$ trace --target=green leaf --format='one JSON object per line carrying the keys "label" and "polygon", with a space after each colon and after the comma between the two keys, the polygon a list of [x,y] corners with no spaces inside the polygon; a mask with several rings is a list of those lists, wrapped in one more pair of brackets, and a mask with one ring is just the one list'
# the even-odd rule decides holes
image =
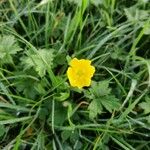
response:
{"label": "green leaf", "polygon": [[125,13],[128,20],[129,21],[133,23],[141,23],[141,21],[145,21],[149,18],[149,14],[148,11],[144,10],[137,9],[134,5],[133,7],[127,8],[125,9]]}
{"label": "green leaf", "polygon": [[73,59],[68,55],[67,54],[66,59],[69,65],[71,63],[69,62]]}
{"label": "green leaf", "polygon": [[64,143],[70,136],[71,136],[72,132],[71,130],[64,130],[63,132],[62,130],[61,137]]}
{"label": "green leaf", "polygon": [[102,97],[100,100],[102,104],[106,109],[107,110],[111,113],[113,109],[114,110],[119,110],[120,106],[119,100],[113,95],[107,95],[109,96]]}
{"label": "green leaf", "polygon": [[82,4],[82,1],[80,0],[68,0],[68,2],[76,4],[79,6],[83,5]]}
{"label": "green leaf", "polygon": [[150,124],[150,114],[149,117],[148,115],[146,119],[149,124]]}
{"label": "green leaf", "polygon": [[144,114],[146,114],[150,113],[150,98],[146,97],[145,100],[145,102],[140,103],[139,106],[144,110]]}
{"label": "green leaf", "polygon": [[35,97],[38,93],[38,92],[35,87],[37,87],[38,83],[37,81],[30,78],[19,78],[21,79],[16,79],[15,82],[15,86],[17,90],[17,91],[22,92],[24,92],[22,93],[26,96],[25,97],[29,98],[34,99]]}
{"label": "green leaf", "polygon": [[92,119],[96,117],[97,115],[101,113],[103,109],[101,104],[99,100],[100,99],[94,99],[90,104],[88,108],[89,112],[89,117]]}
{"label": "green leaf", "polygon": [[11,124],[12,124],[25,121],[28,120],[33,119],[33,116],[26,116],[28,117],[15,118],[10,119],[6,120],[0,120],[0,125]]}
{"label": "green leaf", "polygon": [[20,106],[18,105],[14,105],[7,103],[0,102],[0,108],[8,108],[9,110],[13,109],[17,111],[27,112],[31,111],[31,110],[25,107]]}
{"label": "green leaf", "polygon": [[49,113],[47,108],[41,108],[39,112],[39,117],[41,120],[45,120],[47,116]]}
{"label": "green leaf", "polygon": [[129,54],[124,51],[122,51],[124,50],[120,48],[116,46],[116,47],[113,48],[113,52],[111,54],[111,58],[116,60],[125,61],[126,61],[126,59],[127,55]]}
{"label": "green leaf", "polygon": [[53,62],[54,55],[53,53],[53,49],[48,49],[50,50],[45,49],[42,49],[38,50],[36,54],[34,53],[35,54],[28,53],[28,56],[23,58],[22,60],[24,65],[25,65],[25,69],[29,69],[32,68],[37,72],[40,77],[42,77],[46,74],[47,66],[50,67],[52,66]]}
{"label": "green leaf", "polygon": [[120,104],[118,99],[113,95],[111,93],[111,89],[109,87],[109,81],[105,80],[104,81],[98,82],[93,82],[91,87],[89,91],[88,92],[84,92],[85,97],[86,97],[92,100],[88,108],[89,112],[89,116],[92,120],[94,118],[103,111],[103,107],[104,108],[111,113],[112,113],[113,110],[118,110],[120,108]]}
{"label": "green leaf", "polygon": [[41,81],[36,84],[35,85],[34,87],[36,91],[40,94],[45,94],[46,92],[46,87],[49,85],[47,83],[49,82],[44,78],[43,78],[40,80]]}
{"label": "green leaf", "polygon": [[0,125],[0,137],[2,137],[4,135],[5,131],[4,125]]}
{"label": "green leaf", "polygon": [[93,5],[97,6],[104,3],[104,0],[90,0],[92,4],[95,4]]}
{"label": "green leaf", "polygon": [[71,135],[70,138],[70,142],[74,144],[75,142],[79,140],[79,134],[77,130],[73,130]]}
{"label": "green leaf", "polygon": [[[146,29],[145,27],[144,34],[146,35],[150,35],[150,21],[149,24],[148,24]],[[144,29],[144,25],[143,23],[143,27]]]}
{"label": "green leaf", "polygon": [[59,101],[63,101],[69,98],[70,94],[69,92],[61,92],[61,94],[60,92],[58,96],[55,96],[55,99]]}
{"label": "green leaf", "polygon": [[[57,103],[57,100],[55,104],[54,119],[54,125],[58,126],[62,126],[65,120],[66,120],[67,114],[67,109],[65,109],[62,105],[58,105],[61,103]],[[52,119],[52,114],[50,114],[48,118],[48,123],[52,124],[51,123]]]}
{"label": "green leaf", "polygon": [[17,54],[17,52],[22,50],[19,46],[17,42],[17,41],[14,36],[8,35],[1,36],[0,34],[0,63],[2,64],[13,63],[13,55]]}
{"label": "green leaf", "polygon": [[110,94],[111,90],[109,87],[109,81],[105,80],[100,82],[94,82],[93,80],[92,85],[90,90],[92,94],[93,93],[95,96],[96,97],[104,96]]}

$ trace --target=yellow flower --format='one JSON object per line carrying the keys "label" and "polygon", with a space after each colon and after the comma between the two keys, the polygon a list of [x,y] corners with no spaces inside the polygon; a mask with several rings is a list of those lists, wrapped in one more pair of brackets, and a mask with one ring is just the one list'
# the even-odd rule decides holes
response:
{"label": "yellow flower", "polygon": [[70,62],[70,66],[67,71],[67,75],[69,79],[69,81],[71,85],[71,86],[81,88],[85,86],[90,86],[91,82],[91,79],[95,71],[95,67],[91,65],[91,61],[90,60],[82,59],[78,60],[77,58],[73,58]]}

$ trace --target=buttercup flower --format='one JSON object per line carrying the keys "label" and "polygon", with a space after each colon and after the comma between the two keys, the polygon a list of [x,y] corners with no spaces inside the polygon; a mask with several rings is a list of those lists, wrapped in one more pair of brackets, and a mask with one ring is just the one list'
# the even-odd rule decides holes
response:
{"label": "buttercup flower", "polygon": [[95,67],[91,65],[91,61],[90,60],[82,59],[78,60],[77,58],[73,58],[70,62],[70,66],[67,71],[67,75],[70,83],[72,85],[70,86],[81,88],[86,86],[90,86],[91,82],[91,79],[95,71]]}

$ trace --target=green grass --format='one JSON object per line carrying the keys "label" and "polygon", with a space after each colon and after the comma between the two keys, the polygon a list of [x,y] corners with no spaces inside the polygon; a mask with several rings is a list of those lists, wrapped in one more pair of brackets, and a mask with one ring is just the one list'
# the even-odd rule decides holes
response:
{"label": "green grass", "polygon": [[[1,0],[0,3],[0,149],[5,150],[25,150],[29,149],[34,150],[95,150],[119,149],[128,150],[150,150],[150,48],[150,0],[119,0],[52,0],[6,0]],[[91,86],[81,89],[71,87],[66,74],[69,62],[74,57],[81,59],[90,59],[95,67],[96,71],[92,80]]]}

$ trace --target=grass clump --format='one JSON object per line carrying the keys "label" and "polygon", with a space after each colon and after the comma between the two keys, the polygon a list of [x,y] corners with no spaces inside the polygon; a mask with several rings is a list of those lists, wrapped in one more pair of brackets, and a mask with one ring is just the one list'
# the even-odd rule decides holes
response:
{"label": "grass clump", "polygon": [[[29,149],[33,150],[37,149],[42,150],[58,149],[63,150],[91,150],[102,149],[149,150],[150,146],[150,53],[149,47],[150,41],[150,4],[148,0],[137,0],[131,1],[123,0],[119,1],[111,0],[61,0],[44,0],[40,1],[36,0],[22,0],[18,1],[14,0],[2,0],[0,3],[0,149],[24,150]],[[66,73],[70,62],[73,58],[84,59],[90,59],[95,69],[95,73],[92,79],[91,86],[83,88],[71,87],[68,81]]]}

